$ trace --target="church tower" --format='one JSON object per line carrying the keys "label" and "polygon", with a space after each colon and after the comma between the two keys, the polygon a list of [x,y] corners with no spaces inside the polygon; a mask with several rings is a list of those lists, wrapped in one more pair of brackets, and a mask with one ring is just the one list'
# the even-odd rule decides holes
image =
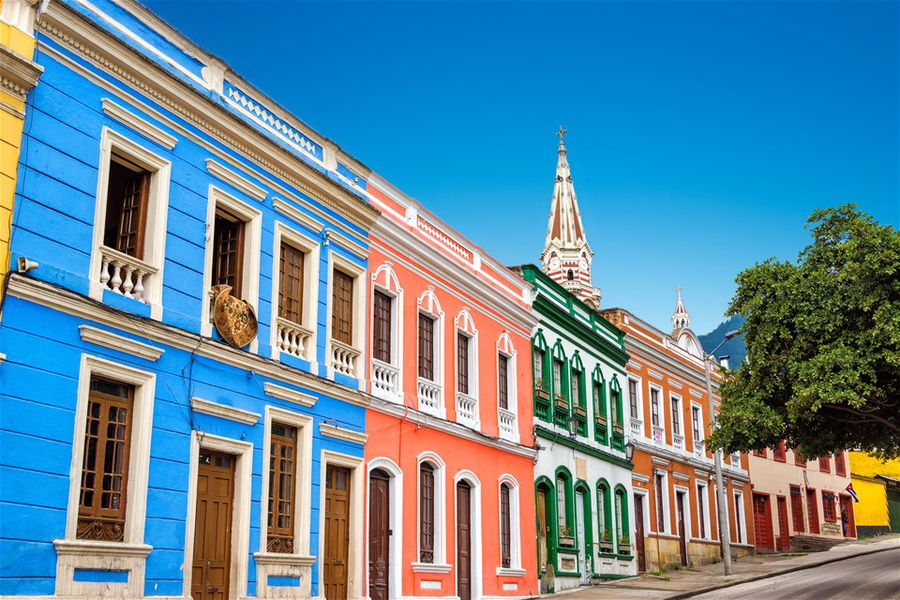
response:
{"label": "church tower", "polygon": [[591,265],[593,252],[587,242],[567,157],[567,152],[563,137],[566,132],[565,128],[560,127],[557,165],[547,232],[541,259],[544,273],[595,309],[600,309],[600,290],[591,285]]}
{"label": "church tower", "polygon": [[701,358],[703,354],[702,350],[702,346],[699,339],[691,328],[690,316],[685,307],[682,296],[682,286],[676,286],[677,299],[675,309],[672,316],[672,321],[673,329],[671,335],[676,341],[677,345],[691,354]]}

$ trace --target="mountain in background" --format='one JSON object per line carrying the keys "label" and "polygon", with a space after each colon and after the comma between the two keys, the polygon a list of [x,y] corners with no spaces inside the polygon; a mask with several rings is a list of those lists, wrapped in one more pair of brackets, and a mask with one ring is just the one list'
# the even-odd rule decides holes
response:
{"label": "mountain in background", "polygon": [[[699,335],[698,337],[705,351],[710,352],[724,339],[727,332],[741,328],[744,323],[744,319],[739,316],[733,316],[722,323],[711,332],[704,335]],[[746,348],[742,334],[725,343],[716,352],[717,356],[729,355],[730,368],[738,368],[743,362],[746,356]]]}

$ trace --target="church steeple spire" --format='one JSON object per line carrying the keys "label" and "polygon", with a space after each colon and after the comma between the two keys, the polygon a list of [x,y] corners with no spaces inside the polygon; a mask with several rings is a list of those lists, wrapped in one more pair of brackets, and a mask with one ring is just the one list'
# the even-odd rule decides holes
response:
{"label": "church steeple spire", "polygon": [[690,329],[690,316],[684,305],[681,292],[683,288],[680,286],[676,286],[677,300],[675,310],[672,316],[673,332],[683,329]]}
{"label": "church steeple spire", "polygon": [[588,244],[585,235],[570,168],[567,158],[567,151],[564,140],[565,129],[561,126],[558,132],[559,140],[556,173],[544,249],[541,255],[544,273],[594,307],[599,308],[600,290],[591,286],[591,262],[593,253]]}

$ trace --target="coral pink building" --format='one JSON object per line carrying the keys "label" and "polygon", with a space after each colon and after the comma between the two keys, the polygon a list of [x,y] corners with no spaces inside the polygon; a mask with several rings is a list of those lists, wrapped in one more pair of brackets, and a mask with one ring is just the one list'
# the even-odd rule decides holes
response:
{"label": "coral pink building", "polygon": [[374,175],[368,189],[373,205],[383,213],[372,233],[369,274],[369,390],[374,397],[367,414],[368,527],[367,558],[367,590],[372,600],[419,597],[520,598],[537,594],[533,480],[535,455],[531,431],[530,337],[536,322],[526,283],[410,198]]}

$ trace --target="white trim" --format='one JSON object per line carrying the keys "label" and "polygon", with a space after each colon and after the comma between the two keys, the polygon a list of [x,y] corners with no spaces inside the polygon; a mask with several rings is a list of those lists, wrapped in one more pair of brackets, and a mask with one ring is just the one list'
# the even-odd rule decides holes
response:
{"label": "white trim", "polygon": [[[210,183],[208,190],[202,297],[201,322],[201,336],[212,337],[212,325],[209,291],[211,287],[215,220],[217,210],[221,208],[244,221],[244,238],[242,274],[242,299],[250,305],[258,316],[259,300],[261,226],[261,212]],[[248,346],[251,353],[257,352],[259,341],[257,336]]]}
{"label": "white trim", "polygon": [[[402,342],[404,317],[404,307],[403,303],[404,293],[396,273],[391,262],[386,261],[373,271],[371,278],[372,282],[369,297],[374,308],[374,292],[378,290],[391,298],[391,361],[389,365],[397,369],[396,391],[392,394],[378,390],[372,384],[369,390],[373,395],[394,402],[403,403],[404,399],[403,393],[404,365],[403,358],[404,346]],[[374,337],[374,310],[369,310],[370,316],[369,329]],[[373,373],[369,372],[370,379],[374,379]]]}
{"label": "white trim", "polygon": [[[517,352],[513,344],[508,330],[504,330],[498,339],[496,352],[495,356],[497,360],[496,377],[497,385],[496,394],[496,401],[498,430],[497,435],[502,438],[503,434],[500,428],[501,410],[499,403],[500,392],[499,371],[499,358],[501,354],[507,358],[507,409],[514,417],[513,435],[509,441],[518,443],[520,439],[520,423],[519,412],[518,377]],[[528,370],[533,370],[530,365]]]}
{"label": "white trim", "polygon": [[[482,521],[481,482],[471,470],[461,470],[454,478],[453,486],[454,532],[454,548],[458,550],[458,526],[457,501],[456,486],[461,481],[466,481],[470,486],[470,522],[471,550],[470,563],[471,567],[470,580],[470,590],[472,598],[480,598],[482,594],[482,572],[483,568],[482,539],[483,534]],[[453,582],[454,590],[458,597],[458,573]],[[456,561],[454,556],[454,565]]]}
{"label": "white trim", "polygon": [[[643,395],[643,381],[641,377],[633,373],[626,372],[626,385],[625,394],[630,394],[629,386],[629,382],[634,381],[636,385],[636,405],[638,414],[635,415],[631,414],[630,404],[630,395],[628,398],[629,414],[631,419],[635,419],[642,422],[646,422],[644,418]],[[641,433],[643,434],[643,429]]]}
{"label": "white trim", "polygon": [[[650,410],[648,417],[648,422],[650,430],[650,436],[648,439],[655,445],[666,446],[666,430],[665,425],[667,420],[666,415],[666,405],[664,391],[660,385],[652,383],[648,383],[648,407]],[[659,425],[654,425],[652,421],[653,411],[653,392],[658,391],[659,406],[658,407]],[[653,435],[653,427],[657,427],[662,429],[662,438],[659,443],[655,442]]]}
{"label": "white trim", "polygon": [[359,243],[347,236],[332,228],[328,227],[324,232],[327,238],[334,239],[340,245],[342,249],[356,256],[362,260],[366,260],[370,251],[368,247]]}
{"label": "white trim", "polygon": [[[410,565],[412,571],[416,573],[446,574],[450,572],[453,565],[447,564],[412,562]],[[422,587],[423,590],[428,588]]]}
{"label": "white trim", "polygon": [[[500,506],[501,487],[505,484],[510,488],[510,567],[498,566],[496,570],[497,575],[523,576],[526,571],[522,568],[521,535],[521,497],[519,485],[514,476],[508,473],[504,473],[498,479],[497,489],[498,493],[498,546],[501,550],[501,566],[502,564],[502,528]],[[517,575],[520,571],[522,575]]]}
{"label": "white trim", "polygon": [[[733,490],[733,497],[736,527],[733,533],[737,533],[737,539],[732,542],[734,544],[747,544],[747,537],[745,507],[743,501],[743,490]],[[809,510],[804,509],[804,519],[806,519]],[[806,499],[802,497],[802,502],[805,504]]]}
{"label": "white trim", "polygon": [[258,422],[261,415],[257,413],[222,404],[217,402],[193,396],[190,400],[192,411],[234,421],[240,423],[247,425],[252,425]]}
{"label": "white trim", "polygon": [[282,213],[313,231],[318,232],[322,231],[324,225],[319,221],[303,212],[287,201],[279,197],[273,197],[272,200],[274,209],[278,212]]}
{"label": "white trim", "polygon": [[[659,469],[654,469],[654,475],[653,482],[654,488],[653,493],[655,502],[657,498],[656,491],[656,475],[662,476],[663,488],[662,492],[663,506],[664,528],[661,533],[658,529],[658,514],[654,514],[652,522],[654,526],[654,530],[648,530],[657,533],[672,535],[673,527],[671,516],[671,486],[669,482],[668,474],[665,470]],[[690,513],[688,506],[688,516]]]}
{"label": "white trim", "polygon": [[642,530],[646,539],[651,532],[651,525],[652,515],[650,513],[650,505],[649,501],[650,495],[650,490],[639,488],[632,488],[632,510],[630,511],[631,519],[634,523],[634,528],[632,532],[631,538],[634,545],[635,553],[637,552],[637,543],[636,539],[637,531],[637,525],[633,518],[637,515],[636,507],[635,496],[641,496],[643,524]]}
{"label": "white trim", "polygon": [[320,266],[320,244],[312,238],[297,231],[281,221],[276,221],[273,235],[272,288],[271,304],[272,308],[270,334],[271,357],[275,360],[280,360],[281,352],[278,348],[278,319],[281,269],[280,268],[280,248],[283,242],[303,251],[302,313],[300,326],[310,332],[303,359],[310,362],[310,371],[318,374],[318,364],[316,360],[318,327],[317,318]]}
{"label": "white trim", "polygon": [[[446,492],[445,488],[446,474],[446,464],[438,454],[430,451],[425,451],[418,455],[416,462],[416,528],[415,553],[414,560],[411,565],[413,571],[441,573],[449,572],[449,568],[443,571],[444,566],[449,566],[447,552]],[[433,466],[434,480],[434,538],[433,563],[422,563],[418,561],[421,554],[421,483],[420,478],[422,462],[428,462]]]}
{"label": "white trim", "polygon": [[[445,419],[447,412],[446,390],[447,386],[444,375],[445,365],[444,353],[445,335],[445,314],[436,296],[434,286],[429,286],[417,300],[417,308],[415,328],[417,341],[419,334],[418,314],[423,314],[434,320],[433,359],[434,366],[432,383],[439,387],[438,398],[439,406],[436,411],[424,406],[418,397],[418,388],[416,392],[416,406],[419,410]],[[417,380],[419,379],[417,371]]]}
{"label": "white trim", "polygon": [[264,201],[268,194],[265,189],[255,184],[246,178],[212,159],[207,158],[206,163],[207,171],[213,176],[229,184],[240,191],[258,201]]}
{"label": "white trim", "polygon": [[323,422],[320,422],[319,429],[321,435],[330,437],[357,444],[364,444],[368,438],[367,434]]}
{"label": "white trim", "polygon": [[636,472],[632,472],[631,475],[632,480],[644,483],[646,483],[650,481],[650,477],[647,476]]}
{"label": "white trim", "polygon": [[[692,523],[692,516],[695,512],[691,510],[690,500],[691,496],[690,488],[676,484],[672,486],[675,500],[674,507],[677,512],[678,496],[679,492],[684,494],[684,518],[683,520],[685,529],[684,533],[685,543],[689,542],[693,536]],[[673,527],[672,533],[680,540],[680,532]],[[677,525],[678,521],[677,514],[672,525]],[[687,559],[689,564],[691,563],[689,550]]]}
{"label": "white trim", "polygon": [[[703,443],[705,439],[705,430],[704,411],[702,405],[697,402],[691,401],[691,411],[690,415],[691,419],[692,441],[692,449],[693,453],[705,457],[706,453]],[[695,408],[699,412],[698,421],[698,425],[700,437],[696,440],[693,427],[693,412]]]}
{"label": "white trim", "polygon": [[[389,529],[391,530],[389,550],[388,598],[394,600],[402,598],[402,578],[403,524],[403,472],[393,460],[385,457],[379,457],[369,461],[367,468],[367,481],[370,481],[370,477],[373,470],[380,469],[390,474],[389,487],[389,493],[391,500],[389,507]],[[370,539],[369,527],[370,501],[371,503],[370,485],[366,494],[366,508],[365,533],[366,541]],[[369,589],[368,569],[366,569],[366,593]],[[369,556],[367,543],[366,548],[366,564],[368,564]]]}
{"label": "white trim", "polygon": [[[702,496],[703,500],[703,530],[705,534],[701,539],[704,541],[712,541],[713,539],[711,528],[711,514],[712,510],[717,510],[717,501],[714,494],[714,502],[710,501],[710,487],[707,482],[697,479],[695,482],[695,492],[698,498],[697,510],[698,526],[699,522],[700,497]],[[715,501],[716,506],[712,507]],[[700,488],[703,488],[701,492]]]}
{"label": "white trim", "polygon": [[[277,590],[269,590],[268,575],[298,577],[301,583],[299,591],[301,596],[308,597],[311,592],[311,568],[316,558],[309,555],[310,547],[311,478],[312,471],[313,417],[267,405],[265,409],[263,442],[261,456],[261,483],[262,495],[261,502],[259,551],[254,554],[257,570],[257,598],[279,597]],[[268,538],[267,518],[268,512],[267,505],[269,485],[269,458],[272,426],[275,422],[297,428],[297,448],[295,478],[294,535],[294,554],[272,553],[266,551]]]}
{"label": "white trim", "polygon": [[327,375],[328,379],[334,379],[335,371],[332,365],[332,325],[333,303],[333,275],[335,268],[353,277],[353,321],[351,325],[352,339],[351,347],[359,353],[356,359],[355,372],[352,376],[358,380],[358,386],[359,390],[365,390],[365,368],[367,364],[366,346],[365,340],[369,339],[366,333],[367,322],[365,300],[367,288],[365,277],[365,268],[337,254],[333,249],[329,249],[328,253],[327,266],[326,319],[325,360],[327,367]]}
{"label": "white trim", "polygon": [[162,320],[162,299],[169,188],[171,173],[171,162],[148,150],[136,142],[105,126],[101,129],[99,162],[91,255],[89,266],[89,297],[102,302],[105,287],[99,282],[102,265],[101,246],[103,246],[107,204],[109,170],[113,154],[120,154],[151,173],[149,188],[143,252],[138,259],[156,269],[155,273],[144,282],[143,298],[151,308],[151,318]]}
{"label": "white trim", "polygon": [[197,431],[193,431],[191,436],[189,482],[187,498],[183,571],[183,595],[189,598],[191,593],[193,554],[196,520],[197,482],[199,471],[199,455],[201,450],[210,450],[234,455],[236,463],[234,469],[235,477],[232,509],[231,538],[232,549],[229,582],[229,600],[236,600],[246,596],[248,565],[251,501],[253,444],[246,442]]}
{"label": "white trim", "polygon": [[[351,472],[349,518],[347,582],[347,598],[356,599],[365,597],[367,590],[362,589],[365,579],[364,558],[365,530],[362,512],[365,498],[364,488],[366,481],[364,463],[365,459],[323,449],[320,462],[319,539],[320,556],[325,556],[325,519],[326,473],[328,464],[349,468]],[[323,588],[323,560],[317,561],[319,587]],[[319,589],[320,597],[324,598],[323,589]]]}
{"label": "white trim", "polygon": [[102,346],[151,361],[156,361],[164,352],[164,350],[111,332],[87,325],[79,325],[80,338],[84,341]]}
{"label": "white trim", "polygon": [[[454,379],[454,403],[455,421],[477,430],[481,430],[481,421],[480,414],[481,406],[479,388],[478,332],[474,325],[474,321],[468,309],[464,307],[454,319],[455,334],[453,341],[454,354],[453,361],[455,378]],[[467,352],[467,363],[469,384],[468,391],[464,394],[475,401],[474,414],[474,420],[462,419],[458,410],[459,402],[458,395],[462,393],[458,388],[459,363],[459,333],[467,338],[468,347]]]}
{"label": "white trim", "polygon": [[103,112],[110,117],[118,121],[163,147],[171,151],[177,145],[178,138],[168,133],[118,104],[107,98],[102,98],[101,103]]}
{"label": "white trim", "polygon": [[272,397],[291,402],[307,407],[313,407],[316,403],[317,397],[312,395],[278,385],[271,382],[264,382],[263,386],[265,394]]}

